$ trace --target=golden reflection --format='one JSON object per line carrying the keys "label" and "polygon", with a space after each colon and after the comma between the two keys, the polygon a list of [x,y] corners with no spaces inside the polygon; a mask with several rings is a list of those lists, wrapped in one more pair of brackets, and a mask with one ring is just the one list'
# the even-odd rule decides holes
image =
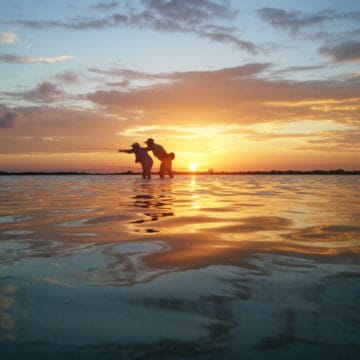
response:
{"label": "golden reflection", "polygon": [[196,192],[197,188],[197,177],[194,175],[192,175],[190,179],[189,185],[189,189],[192,193]]}
{"label": "golden reflection", "polygon": [[0,286],[0,339],[5,340],[13,339],[14,337],[13,331],[15,328],[15,321],[11,313],[15,305],[14,296],[13,294],[17,291],[17,287],[11,284],[7,284]]}
{"label": "golden reflection", "polygon": [[[41,178],[27,179],[24,188],[35,189],[30,199],[14,195],[20,206],[12,209],[15,219],[13,223],[0,224],[0,231],[7,231],[6,240],[16,240],[11,243],[20,246],[19,251],[11,251],[4,261],[13,262],[35,255],[47,257],[68,254],[80,243],[159,242],[163,244],[161,248],[150,253],[145,250],[138,252],[136,260],[153,268],[178,268],[197,267],[203,264],[231,264],[243,261],[246,257],[258,252],[290,252],[295,255],[310,254],[325,256],[332,254],[358,253],[359,229],[356,225],[359,206],[354,200],[356,178],[346,177],[272,177],[250,176],[178,176],[173,179],[144,181],[135,176],[121,177],[53,179],[55,186],[51,187]],[[2,310],[10,308],[9,295],[3,295]],[[24,233],[28,242],[28,248],[15,241],[24,238]],[[16,291],[9,286],[1,289],[8,294]],[[49,241],[38,241],[45,236]],[[54,192],[53,188],[61,189]]]}
{"label": "golden reflection", "polygon": [[14,302],[14,299],[12,297],[6,296],[1,296],[0,299],[0,308],[3,309],[8,309],[12,307]]}
{"label": "golden reflection", "polygon": [[[14,346],[23,344],[25,349],[61,352],[60,357],[73,349],[87,357],[110,352],[119,358],[140,348],[137,358],[154,358],[154,347],[171,358],[175,350],[186,357],[209,357],[209,344],[214,343],[221,353],[225,342],[234,347],[233,359],[239,352],[237,346],[250,336],[244,323],[254,323],[253,343],[245,343],[246,349],[256,349],[254,356],[266,348],[288,351],[290,341],[295,350],[306,343],[315,348],[313,339],[320,340],[316,344],[336,344],[337,339],[350,339],[356,352],[358,348],[354,334],[354,309],[357,304],[358,287],[359,227],[358,178],[347,176],[326,177],[284,176],[178,176],[168,181],[156,179],[146,182],[136,177],[85,177],[39,177],[21,178],[22,183],[10,196],[12,203],[1,202],[2,214],[12,213],[14,222],[0,223],[1,248],[0,261],[4,281],[17,281],[24,286],[17,296],[17,286],[9,284],[0,285],[0,336],[2,340],[15,339]],[[334,334],[330,342],[328,329],[319,339],[316,334],[321,323],[332,324]],[[257,331],[265,322],[273,325],[263,337]],[[305,323],[316,330],[309,335],[301,333]],[[343,347],[333,346],[342,352],[350,344],[346,341]],[[299,325],[296,313],[306,317]],[[194,351],[200,342],[204,353]],[[169,336],[168,323],[176,330]],[[177,341],[167,342],[167,337]],[[211,356],[218,359],[222,354]]]}
{"label": "golden reflection", "polygon": [[14,324],[15,324],[13,319],[12,316],[6,313],[0,312],[0,328],[6,330],[13,330],[14,328]]}

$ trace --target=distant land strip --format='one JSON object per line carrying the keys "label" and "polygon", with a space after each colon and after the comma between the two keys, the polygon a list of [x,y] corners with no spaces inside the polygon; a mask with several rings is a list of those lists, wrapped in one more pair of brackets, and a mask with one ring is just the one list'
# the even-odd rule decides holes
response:
{"label": "distant land strip", "polygon": [[[178,171],[173,173],[176,175],[360,175],[360,170],[348,170],[338,169],[334,170],[311,170],[307,171],[297,170],[281,170],[259,171],[236,171],[232,172],[224,171],[197,171],[193,172],[187,171]],[[82,176],[85,175],[87,176],[92,175],[102,175],[106,176],[111,175],[141,175],[141,173],[139,172],[128,171],[124,172],[112,172],[108,173],[96,172],[60,171],[53,171],[49,172],[45,171],[24,171],[18,172],[0,171],[0,176],[19,175],[23,176],[26,175],[43,176],[62,175]],[[152,175],[156,175],[159,173],[156,172]]]}

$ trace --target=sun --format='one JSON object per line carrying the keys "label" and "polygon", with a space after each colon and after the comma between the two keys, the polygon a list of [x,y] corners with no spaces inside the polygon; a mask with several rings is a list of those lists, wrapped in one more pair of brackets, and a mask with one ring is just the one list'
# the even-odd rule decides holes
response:
{"label": "sun", "polygon": [[193,162],[189,164],[189,170],[193,172],[197,171],[198,167],[198,164]]}

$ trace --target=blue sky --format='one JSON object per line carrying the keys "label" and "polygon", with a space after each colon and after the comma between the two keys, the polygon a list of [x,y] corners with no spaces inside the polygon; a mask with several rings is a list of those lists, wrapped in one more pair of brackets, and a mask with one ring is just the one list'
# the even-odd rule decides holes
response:
{"label": "blue sky", "polygon": [[[190,0],[78,1],[2,0],[0,15],[0,135],[2,139],[0,165],[6,168],[15,161],[14,155],[20,152],[25,159],[33,145],[34,167],[47,166],[46,156],[57,155],[86,157],[86,151],[74,148],[74,136],[80,143],[91,140],[100,126],[103,138],[96,154],[99,160],[106,145],[133,143],[125,134],[156,135],[168,146],[174,143],[178,127],[188,129],[181,140],[188,143],[189,131],[197,136],[192,155],[175,142],[175,147],[179,154],[183,153],[182,168],[193,158],[203,167],[217,167],[223,163],[220,157],[232,150],[214,146],[210,148],[208,158],[200,149],[205,148],[214,126],[221,126],[225,140],[229,129],[238,128],[241,146],[235,166],[242,168],[266,168],[267,154],[274,150],[274,166],[290,168],[292,161],[278,158],[277,147],[287,148],[297,142],[287,156],[302,159],[300,167],[322,166],[357,167],[356,152],[358,148],[358,110],[355,99],[359,97],[360,21],[360,1],[250,1]],[[91,117],[88,135],[73,125],[74,119]],[[199,100],[192,105],[196,92],[188,99],[181,89],[190,86],[188,93],[200,89]],[[310,138],[297,137],[292,133],[286,138],[286,129],[297,129],[296,133],[312,132]],[[248,149],[256,149],[256,160],[252,163],[243,160]],[[54,116],[62,119],[62,131],[47,119]],[[153,98],[150,107],[148,94],[158,93],[164,100]],[[203,125],[205,136],[201,137],[194,129]],[[209,87],[218,95],[203,97]],[[318,164],[310,161],[315,153],[322,159]],[[120,159],[121,166],[130,166],[130,159]],[[35,118],[36,111],[42,120],[41,131]],[[116,166],[113,158],[105,161],[109,167]],[[336,156],[334,161],[324,155],[330,151]],[[228,69],[234,78],[229,80],[224,69]],[[230,144],[236,144],[236,138],[227,138]],[[248,85],[250,97],[242,92]],[[244,105],[238,106],[237,95]],[[218,104],[214,105],[214,99],[221,99]],[[49,142],[58,150],[52,151]],[[9,145],[16,142],[16,150]],[[20,160],[18,167],[24,166]]]}

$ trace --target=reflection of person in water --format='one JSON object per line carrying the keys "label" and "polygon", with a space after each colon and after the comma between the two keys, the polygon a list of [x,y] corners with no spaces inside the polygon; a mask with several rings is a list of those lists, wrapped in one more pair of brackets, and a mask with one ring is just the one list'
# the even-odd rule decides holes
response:
{"label": "reflection of person in water", "polygon": [[151,177],[151,170],[153,163],[153,162],[152,158],[148,155],[147,150],[146,148],[142,148],[137,142],[132,145],[132,149],[127,150],[123,150],[119,149],[119,152],[123,153],[127,153],[129,154],[134,153],[135,155],[135,162],[140,162],[142,166],[142,177],[145,179],[150,179]]}
{"label": "reflection of person in water", "polygon": [[169,175],[169,178],[173,178],[172,164],[172,160],[176,159],[175,158],[175,154],[173,153],[167,153],[164,148],[160,145],[155,143],[154,139],[150,138],[145,141],[146,145],[147,143],[147,148],[144,148],[148,151],[152,151],[154,156],[161,161],[159,172],[160,178],[164,178],[164,175],[167,174]]}

